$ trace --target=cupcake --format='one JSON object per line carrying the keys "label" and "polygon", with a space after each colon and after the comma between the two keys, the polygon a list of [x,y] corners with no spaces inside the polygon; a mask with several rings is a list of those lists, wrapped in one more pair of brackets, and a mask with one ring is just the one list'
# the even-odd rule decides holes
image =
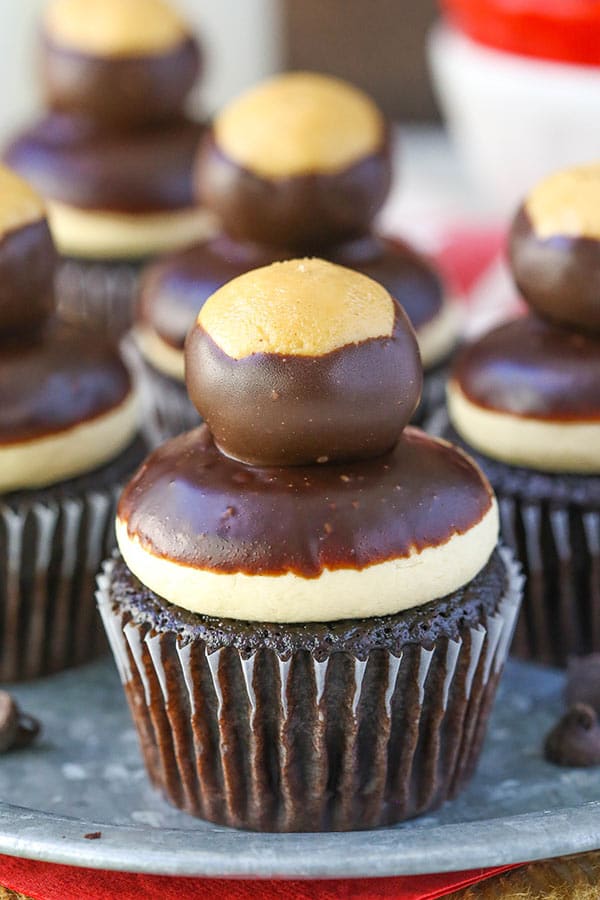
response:
{"label": "cupcake", "polygon": [[184,383],[184,340],[203,303],[221,285],[253,268],[302,255],[314,255],[357,270],[382,283],[403,305],[417,333],[425,370],[424,397],[419,411],[424,413],[443,398],[443,370],[457,337],[456,308],[447,301],[439,276],[418,253],[401,241],[383,237],[373,231],[373,220],[388,195],[391,179],[390,131],[380,111],[364,93],[344,82],[320,74],[299,72],[281,75],[258,85],[224,108],[203,140],[196,165],[198,196],[221,220],[224,232],[205,242],[150,266],[142,281],[136,319],[136,332],[165,432],[174,433],[197,423],[197,413],[187,399]]}
{"label": "cupcake", "polygon": [[147,452],[144,441],[138,436],[136,400],[130,377],[115,348],[93,334],[54,319],[53,281],[56,255],[41,199],[26,183],[4,167],[0,167],[0,607],[2,618],[0,633],[0,681],[11,681],[43,675],[90,659],[105,645],[94,612],[94,577],[101,560],[114,544],[111,527],[116,501],[116,487],[130,476]]}
{"label": "cupcake", "polygon": [[47,112],[44,118],[15,139],[5,151],[5,162],[29,180],[46,199],[52,232],[65,264],[59,270],[59,294],[63,310],[72,316],[97,318],[108,327],[122,330],[129,326],[140,260],[177,248],[207,236],[212,227],[210,216],[195,203],[192,188],[193,159],[205,125],[186,116],[185,103],[200,71],[200,49],[187,24],[164,0],[50,0],[43,18],[40,43],[42,83]]}
{"label": "cupcake", "polygon": [[524,318],[500,326],[464,349],[457,360],[448,388],[448,405],[452,428],[446,435],[460,437],[486,472],[499,498],[504,537],[522,561],[527,577],[524,607],[514,644],[517,654],[551,664],[564,665],[569,655],[600,651],[600,308],[597,286],[600,281],[600,164],[553,174],[535,187],[516,215],[511,231],[510,252],[514,279],[531,310]]}
{"label": "cupcake", "polygon": [[106,563],[99,580],[98,603],[125,688],[151,781],[179,808],[219,824],[268,831],[350,830],[391,824],[433,808],[462,789],[475,767],[519,604],[520,579],[508,554],[497,547],[498,509],[488,481],[464,453],[407,425],[419,401],[422,375],[416,338],[405,312],[382,286],[360,273],[317,259],[280,262],[242,275],[214,293],[202,309],[186,341],[186,384],[206,424],[169,440],[149,457],[122,493],[116,518],[120,554]]}

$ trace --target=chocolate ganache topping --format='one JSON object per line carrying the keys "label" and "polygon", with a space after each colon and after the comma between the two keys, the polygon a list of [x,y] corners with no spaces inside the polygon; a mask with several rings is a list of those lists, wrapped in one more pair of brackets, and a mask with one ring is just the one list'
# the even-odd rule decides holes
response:
{"label": "chocolate ganache topping", "polygon": [[444,596],[473,578],[486,564],[497,542],[497,509],[490,486],[471,460],[452,446],[406,426],[419,399],[422,374],[416,340],[406,315],[384,288],[363,275],[317,258],[275,263],[236,278],[207,300],[186,342],[186,376],[189,392],[207,423],[166,443],[149,457],[122,494],[117,516],[117,537],[126,564],[157,596],[194,612],[253,621],[323,621],[391,613]]}
{"label": "chocolate ganache topping", "polygon": [[136,430],[135,406],[130,377],[116,349],[93,334],[68,326],[52,316],[54,305],[53,277],[56,255],[48,228],[42,201],[26,183],[7,169],[0,167],[0,492],[45,485],[94,468],[114,456],[131,441]]}
{"label": "chocolate ganache topping", "polygon": [[600,472],[600,213],[600,164],[555,173],[540,183],[521,206],[513,222],[510,244],[511,260],[515,280],[532,310],[527,316],[497,328],[465,348],[458,356],[448,387],[449,410],[454,427],[468,443],[493,459],[541,471],[592,474]]}

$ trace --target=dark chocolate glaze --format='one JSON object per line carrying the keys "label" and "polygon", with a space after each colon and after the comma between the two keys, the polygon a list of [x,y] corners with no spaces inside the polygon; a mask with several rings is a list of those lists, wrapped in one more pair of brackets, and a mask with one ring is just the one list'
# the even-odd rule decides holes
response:
{"label": "dark chocolate glaze", "polygon": [[535,311],[553,321],[588,331],[600,332],[600,240],[557,235],[546,238],[539,238],[525,209],[521,207],[514,221],[510,235],[510,259],[516,283],[523,296]]}
{"label": "dark chocolate glaze", "polygon": [[377,151],[339,172],[331,174],[310,174],[277,179],[264,178],[245,169],[227,157],[217,145],[213,133],[209,131],[201,145],[196,164],[196,185],[200,201],[214,211],[223,223],[224,230],[234,239],[262,243],[281,248],[295,248],[295,254],[322,252],[322,248],[364,235],[387,196],[391,182],[391,158],[388,134]]}
{"label": "dark chocolate glaze", "polygon": [[124,401],[131,388],[130,377],[116,347],[97,334],[53,320],[35,340],[16,339],[0,343],[0,444],[9,444],[42,437],[53,434],[106,413]]}
{"label": "dark chocolate glaze", "polygon": [[[278,250],[266,246],[235,242],[224,235],[215,238],[171,255],[148,268],[142,282],[137,314],[138,322],[147,325],[172,347],[183,350],[186,335],[208,297],[227,282],[252,269],[286,259],[296,258],[297,254],[290,250]],[[359,271],[380,283],[400,302],[416,330],[439,314],[443,303],[443,287],[437,274],[424,258],[402,241],[373,235],[328,249],[323,258]]]}
{"label": "dark chocolate glaze", "polygon": [[41,219],[4,234],[0,241],[0,335],[32,331],[42,326],[52,312],[54,305],[53,287],[57,256],[46,219]]}
{"label": "dark chocolate glaze", "polygon": [[495,550],[489,561],[471,582],[448,595],[424,605],[395,614],[327,623],[257,623],[199,615],[168,603],[142,584],[119,557],[111,575],[110,592],[113,602],[123,612],[128,612],[136,625],[148,624],[155,633],[173,632],[184,642],[200,640],[205,642],[210,653],[223,647],[233,647],[246,656],[263,649],[272,650],[284,660],[297,651],[307,651],[321,660],[334,653],[348,652],[364,660],[372,650],[387,650],[395,654],[400,653],[407,643],[428,646],[439,639],[457,640],[463,627],[475,627],[488,617],[496,613],[507,588],[507,573],[499,552]]}
{"label": "dark chocolate glaze", "polygon": [[555,326],[532,314],[496,328],[461,351],[454,366],[453,377],[471,402],[487,409],[543,420],[570,421],[582,420],[596,421],[600,419],[600,338]]}
{"label": "dark chocolate glaze", "polygon": [[464,455],[412,428],[407,428],[391,452],[375,459],[345,464],[282,468],[251,468],[219,453],[206,425],[170,440],[152,454],[126,487],[119,504],[118,517],[127,524],[128,533],[156,556],[216,572],[276,575],[291,572],[307,578],[317,577],[326,569],[360,569],[447,542],[456,533],[464,534],[481,520],[492,505],[492,491],[477,468]]}
{"label": "dark chocolate glaze", "polygon": [[409,322],[401,307],[397,306],[391,336],[360,341],[318,356],[303,356],[257,353],[235,360],[221,349],[198,322],[188,333],[185,354],[186,384],[190,398],[210,428],[217,444],[223,452],[251,465],[292,466],[337,460],[364,459],[387,452],[395,443],[417,407],[422,390],[422,371],[417,343]]}
{"label": "dark chocolate glaze", "polygon": [[100,57],[59,46],[46,35],[42,39],[41,53],[42,83],[48,108],[56,112],[83,114],[94,120],[97,125],[130,131],[140,126],[165,123],[181,112],[185,100],[200,73],[201,63],[199,45],[191,36],[164,53],[141,56],[117,57]]}
{"label": "dark chocolate glaze", "polygon": [[29,181],[46,197],[81,208],[128,213],[150,213],[194,207],[192,178],[193,162],[205,125],[180,117],[157,127],[139,129],[128,133],[108,133],[97,130],[87,118],[54,114],[48,116],[11,143],[4,154],[5,162]]}

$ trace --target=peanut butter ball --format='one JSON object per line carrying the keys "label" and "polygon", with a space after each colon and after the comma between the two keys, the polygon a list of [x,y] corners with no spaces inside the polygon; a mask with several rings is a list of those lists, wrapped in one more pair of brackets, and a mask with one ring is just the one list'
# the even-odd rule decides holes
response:
{"label": "peanut butter ball", "polygon": [[220,450],[228,456],[258,466],[285,466],[368,458],[390,451],[419,403],[422,384],[422,372],[416,338],[404,311],[383,287],[366,276],[317,258],[276,263],[247,273],[231,281],[208,299],[186,341],[186,382],[191,399],[207,423]]}
{"label": "peanut butter ball", "polygon": [[534,311],[555,323],[590,332],[600,332],[600,162],[558,172],[541,181],[528,196],[515,217],[510,236],[510,257],[516,283],[527,302]]}
{"label": "peanut butter ball", "polygon": [[52,0],[47,9],[43,23],[42,62],[45,91],[48,104],[54,111],[82,115],[94,120],[96,126],[131,128],[142,124],[156,124],[183,109],[184,102],[198,75],[200,66],[199,48],[188,26],[176,10],[163,0]]}
{"label": "peanut butter ball", "polygon": [[382,114],[366,94],[341,80],[310,72],[294,72],[271,78],[248,91],[221,110],[199,153],[196,176],[200,199],[220,216],[226,232],[237,239],[313,252],[318,247],[364,235],[387,195],[392,177],[387,126]]}
{"label": "peanut butter ball", "polygon": [[23,180],[6,167],[0,165],[0,338],[34,330],[44,324],[54,307],[54,277],[56,261],[56,253],[46,218],[44,203],[35,191]]}

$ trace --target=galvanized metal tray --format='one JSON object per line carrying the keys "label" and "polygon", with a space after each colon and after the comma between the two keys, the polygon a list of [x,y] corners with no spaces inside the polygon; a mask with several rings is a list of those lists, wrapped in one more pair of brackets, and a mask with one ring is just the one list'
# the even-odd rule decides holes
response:
{"label": "galvanized metal tray", "polygon": [[76,865],[160,874],[265,877],[347,877],[439,872],[543,858],[600,848],[600,769],[579,770],[559,769],[545,762],[541,753],[542,738],[562,709],[563,676],[558,672],[510,661],[500,690],[479,769],[468,791],[436,813],[393,828],[345,834],[263,835],[210,826],[171,808],[156,794],[147,781],[122,691],[110,659],[14,690],[23,708],[42,719],[45,733],[35,748],[0,756],[0,853]]}

